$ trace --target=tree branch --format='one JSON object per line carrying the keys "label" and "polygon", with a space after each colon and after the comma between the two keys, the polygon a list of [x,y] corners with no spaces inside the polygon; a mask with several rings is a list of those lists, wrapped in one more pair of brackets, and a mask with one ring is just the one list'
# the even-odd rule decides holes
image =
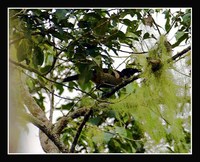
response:
{"label": "tree branch", "polygon": [[41,76],[43,76],[43,74],[33,68],[27,66],[17,62],[9,58],[9,61],[13,64],[22,68],[30,71],[31,72],[33,72]]}
{"label": "tree branch", "polygon": [[23,97],[23,101],[27,108],[34,117],[35,117],[42,122],[46,123],[45,124],[45,125],[50,126],[51,126],[51,124],[47,118],[43,110],[41,109],[33,98],[28,91],[22,84],[21,82],[21,94]]}
{"label": "tree branch", "polygon": [[119,49],[118,51],[131,54],[147,54],[148,52],[147,51],[141,52],[132,52],[121,50]]}
{"label": "tree branch", "polygon": [[161,33],[159,29],[158,25],[155,21],[153,17],[151,15],[149,11],[147,12],[149,17],[150,15],[155,26],[159,33],[160,36],[161,34]]}
{"label": "tree branch", "polygon": [[177,59],[179,57],[183,55],[189,51],[190,49],[191,51],[191,46],[188,47],[180,52],[173,56],[169,59],[167,61],[168,63],[172,61]]}
{"label": "tree branch", "polygon": [[71,147],[70,152],[71,153],[73,153],[75,149],[75,147],[78,141],[78,139],[84,126],[89,119],[89,118],[93,111],[91,107],[90,110],[86,113],[82,122],[78,129],[74,138],[74,140]]}
{"label": "tree branch", "polygon": [[51,93],[49,94],[50,108],[50,112],[49,119],[52,124],[53,117],[53,113],[55,108],[54,107],[54,92],[53,85],[49,86],[51,87]]}
{"label": "tree branch", "polygon": [[128,84],[134,81],[135,80],[139,79],[139,75],[135,76],[133,76],[127,79],[122,81],[122,83],[114,87],[111,91],[107,92],[104,94],[103,94],[101,98],[103,99],[108,98],[111,96],[120,89],[127,85]]}
{"label": "tree branch", "polygon": [[[103,93],[102,99],[103,99],[107,98],[111,96],[117,91],[128,84],[139,78],[139,75],[135,76],[134,76],[126,80],[125,80],[120,84],[114,87],[111,91],[104,94]],[[191,51],[191,46],[188,47],[182,51],[173,56],[169,59],[167,61],[168,63],[183,55],[189,51],[190,49]]]}
{"label": "tree branch", "polygon": [[65,153],[69,152],[61,142],[60,143],[59,137],[56,133],[52,132],[51,127],[50,129],[47,125],[46,127],[46,124],[37,118],[27,113],[24,113],[23,116],[25,119],[33,124],[46,134],[51,141],[53,141],[53,142],[58,148],[61,152]]}
{"label": "tree branch", "polygon": [[25,119],[29,120],[32,123],[45,133],[52,141],[58,148],[61,152],[68,152],[68,151],[61,142],[60,143],[59,137],[56,133],[52,132],[53,125],[52,124],[47,118],[44,111],[40,108],[36,102],[25,87],[25,82],[23,85],[22,83],[24,82],[20,82],[21,92],[22,97],[23,95],[23,101],[27,108],[30,112],[32,115],[25,113],[24,112]]}
{"label": "tree branch", "polygon": [[57,133],[55,134],[60,134],[60,133],[63,129],[64,128],[65,128],[68,123],[71,119],[74,119],[84,115],[88,112],[90,108],[84,107],[79,109],[78,109],[67,116],[64,116],[60,118],[56,124],[57,125],[53,128],[53,132]]}
{"label": "tree branch", "polygon": [[[15,65],[27,70],[31,72],[33,72],[37,74],[47,80],[54,83],[61,85],[65,87],[70,88],[70,87],[64,84],[50,79],[44,76],[44,74],[39,72],[39,71],[36,70],[30,67],[26,66],[11,59],[8,60]],[[78,88],[73,87],[75,91],[76,90],[79,91],[93,98],[94,99],[96,99],[94,96],[89,93],[82,90]]]}

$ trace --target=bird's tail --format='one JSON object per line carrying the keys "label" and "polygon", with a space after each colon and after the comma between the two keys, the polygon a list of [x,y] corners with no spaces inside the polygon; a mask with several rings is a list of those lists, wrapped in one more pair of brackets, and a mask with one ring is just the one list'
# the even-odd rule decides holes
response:
{"label": "bird's tail", "polygon": [[75,74],[77,75],[70,76],[64,79],[63,82],[68,82],[76,80],[78,80],[79,76],[79,74]]}

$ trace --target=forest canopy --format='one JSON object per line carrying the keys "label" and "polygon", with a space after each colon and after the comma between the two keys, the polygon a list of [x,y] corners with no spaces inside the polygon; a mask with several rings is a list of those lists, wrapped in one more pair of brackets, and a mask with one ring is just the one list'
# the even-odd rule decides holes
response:
{"label": "forest canopy", "polygon": [[144,9],[140,8],[134,9],[105,8],[101,9],[90,8],[86,9],[54,8],[24,8],[20,9],[10,8],[9,13],[9,131],[9,152],[17,152],[15,142],[19,135],[19,127],[26,129],[26,124],[31,123],[38,128],[41,146],[46,153],[191,153],[191,72],[191,8],[178,9],[162,8]]}

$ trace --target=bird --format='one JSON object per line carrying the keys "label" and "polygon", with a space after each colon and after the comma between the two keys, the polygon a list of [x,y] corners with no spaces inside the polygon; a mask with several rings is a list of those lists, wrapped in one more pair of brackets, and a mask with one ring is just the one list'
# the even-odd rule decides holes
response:
{"label": "bird", "polygon": [[[140,72],[141,72],[141,70],[134,68],[126,68],[121,71],[108,69],[109,68],[101,68],[103,69],[99,70],[94,69],[92,70],[91,81],[95,83],[98,89],[99,88],[111,88],[120,84],[125,79],[127,79],[134,75],[135,73]],[[78,80],[80,76],[80,74],[74,74],[76,75],[69,76],[63,79],[63,82],[68,82]]]}

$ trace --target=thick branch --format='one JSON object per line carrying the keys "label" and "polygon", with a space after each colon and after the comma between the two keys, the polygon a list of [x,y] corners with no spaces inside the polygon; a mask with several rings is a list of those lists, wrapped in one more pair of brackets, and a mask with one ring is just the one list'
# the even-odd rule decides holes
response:
{"label": "thick branch", "polygon": [[191,51],[191,46],[188,47],[175,55],[171,58],[170,59],[169,58],[167,62],[169,63],[170,62],[177,59],[179,57],[183,55],[189,51],[190,49]]}
{"label": "thick branch", "polygon": [[47,135],[50,140],[51,138],[51,142],[52,140],[53,142],[58,148],[61,152],[65,153],[69,152],[68,151],[62,143],[60,142],[59,137],[58,135],[52,132],[51,128],[49,128],[44,124],[46,123],[44,123],[37,118],[29,114],[25,113],[23,115],[26,120],[30,122],[36,126]]}
{"label": "thick branch", "polygon": [[22,85],[22,81],[20,85],[21,89],[21,95],[23,96],[24,100],[23,100],[25,105],[32,115],[28,114],[24,114],[25,118],[26,119],[32,123],[45,133],[52,141],[58,148],[61,152],[68,152],[65,148],[63,144],[59,141],[59,137],[56,133],[52,132],[53,125],[51,123],[47,118],[44,111],[40,108],[36,102],[25,87]]}
{"label": "thick branch", "polygon": [[39,130],[39,138],[41,146],[44,151],[44,152],[49,153],[60,153],[61,151],[59,149],[51,139],[40,129]]}
{"label": "thick branch", "polygon": [[21,83],[21,94],[23,97],[23,99],[24,103],[32,115],[42,122],[47,126],[51,126],[51,124],[47,118],[44,112],[38,105],[31,95],[29,94],[28,90],[26,90],[24,86]]}
{"label": "thick branch", "polygon": [[62,116],[64,117],[60,118],[53,130],[53,132],[57,133],[55,134],[60,134],[60,133],[63,129],[64,128],[65,128],[69,121],[72,119],[79,118],[77,117],[84,116],[89,110],[89,108],[85,107],[78,109],[67,116]]}

